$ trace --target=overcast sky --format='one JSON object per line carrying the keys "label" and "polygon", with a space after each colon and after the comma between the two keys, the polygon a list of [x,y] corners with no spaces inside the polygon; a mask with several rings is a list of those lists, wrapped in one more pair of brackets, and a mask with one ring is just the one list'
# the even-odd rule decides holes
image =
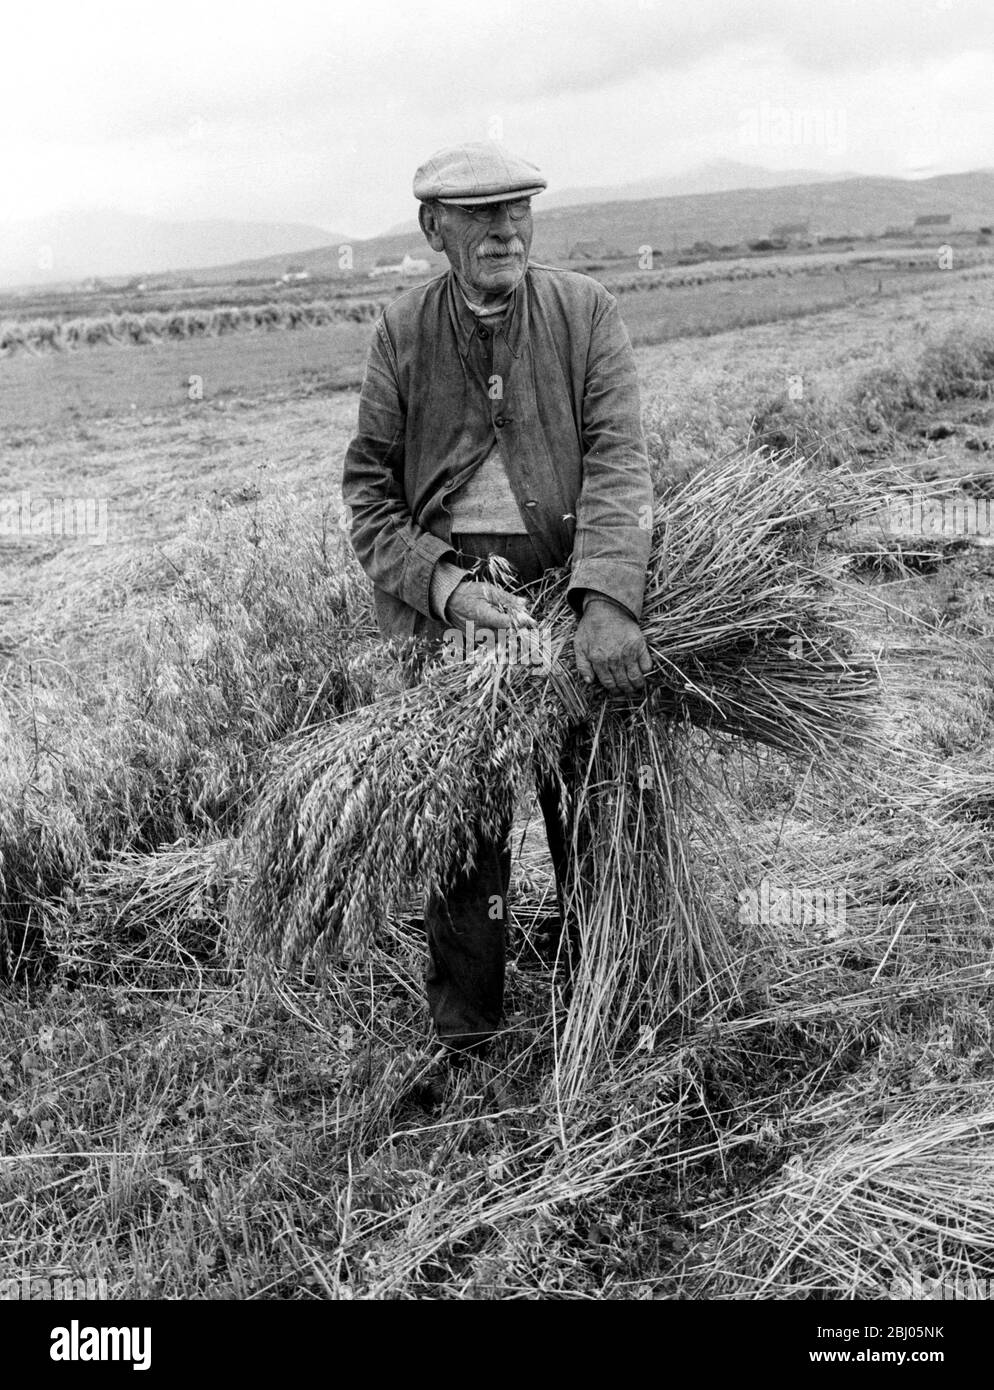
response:
{"label": "overcast sky", "polygon": [[160,217],[303,221],[354,236],[371,235],[414,212],[410,181],[418,163],[439,146],[495,134],[541,165],[552,187],[619,183],[682,170],[721,157],[764,166],[920,176],[994,165],[994,3],[990,0],[471,0],[411,3],[364,0],[196,1],[105,3],[95,0],[5,5],[3,24],[5,103],[0,132],[0,222],[77,208],[111,207]]}

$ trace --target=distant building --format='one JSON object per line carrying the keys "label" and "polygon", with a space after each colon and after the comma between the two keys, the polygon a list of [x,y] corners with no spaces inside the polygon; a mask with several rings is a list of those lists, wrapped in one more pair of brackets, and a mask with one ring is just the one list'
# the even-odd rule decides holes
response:
{"label": "distant building", "polygon": [[290,266],[281,278],[281,282],[285,284],[297,282],[306,281],[310,279],[310,273],[306,268],[299,266]]}
{"label": "distant building", "polygon": [[369,273],[369,278],[391,275],[416,276],[430,273],[431,265],[427,259],[412,257],[409,253],[405,253],[402,260],[398,262],[390,258],[380,258],[374,267]]}
{"label": "distant building", "polygon": [[915,229],[937,227],[945,227],[950,225],[951,219],[951,214],[947,213],[943,214],[923,214],[916,217],[914,224]]}
{"label": "distant building", "polygon": [[771,228],[769,235],[771,241],[785,243],[789,245],[809,240],[809,222],[796,222],[779,224]]}

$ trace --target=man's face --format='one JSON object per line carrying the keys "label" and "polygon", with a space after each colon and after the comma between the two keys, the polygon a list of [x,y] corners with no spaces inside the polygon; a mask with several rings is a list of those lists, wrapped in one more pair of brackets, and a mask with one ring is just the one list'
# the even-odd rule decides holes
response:
{"label": "man's face", "polygon": [[526,269],[533,231],[529,199],[519,199],[487,205],[470,210],[452,205],[422,204],[420,219],[426,238],[434,250],[444,252],[467,294],[482,303],[505,296],[520,282]]}

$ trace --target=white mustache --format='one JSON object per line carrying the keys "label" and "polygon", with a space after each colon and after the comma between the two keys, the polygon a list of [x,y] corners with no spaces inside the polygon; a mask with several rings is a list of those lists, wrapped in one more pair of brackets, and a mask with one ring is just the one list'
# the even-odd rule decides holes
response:
{"label": "white mustache", "polygon": [[488,241],[482,244],[477,250],[478,257],[493,257],[511,254],[523,254],[525,249],[523,242],[516,237],[507,242]]}

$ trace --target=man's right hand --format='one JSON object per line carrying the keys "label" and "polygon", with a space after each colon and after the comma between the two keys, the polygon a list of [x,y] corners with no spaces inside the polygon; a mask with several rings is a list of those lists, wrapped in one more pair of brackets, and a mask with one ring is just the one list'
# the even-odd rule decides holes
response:
{"label": "man's right hand", "polygon": [[536,620],[529,614],[526,599],[513,594],[490,582],[480,582],[468,579],[460,582],[450,596],[445,609],[446,619],[463,627],[471,620],[477,628],[491,629],[519,627],[532,628],[537,627]]}

